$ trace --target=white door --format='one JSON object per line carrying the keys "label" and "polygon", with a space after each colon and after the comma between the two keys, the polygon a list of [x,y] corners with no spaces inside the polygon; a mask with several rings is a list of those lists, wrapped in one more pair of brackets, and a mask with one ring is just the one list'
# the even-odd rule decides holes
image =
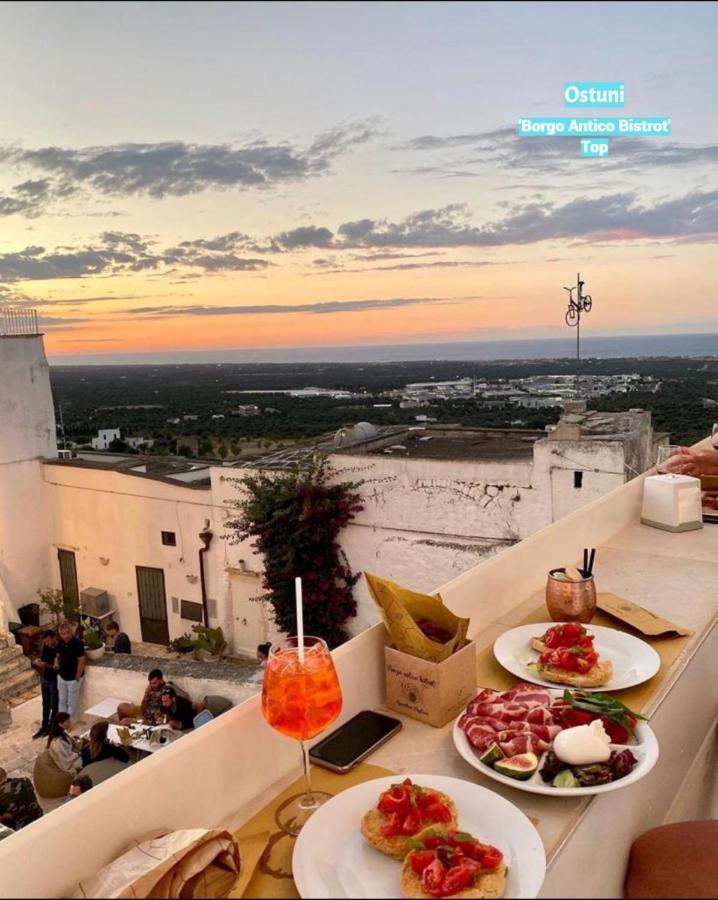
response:
{"label": "white door", "polygon": [[234,652],[254,658],[257,646],[268,640],[268,616],[266,604],[258,600],[262,592],[260,573],[242,572],[233,569],[230,573],[230,587],[232,600]]}

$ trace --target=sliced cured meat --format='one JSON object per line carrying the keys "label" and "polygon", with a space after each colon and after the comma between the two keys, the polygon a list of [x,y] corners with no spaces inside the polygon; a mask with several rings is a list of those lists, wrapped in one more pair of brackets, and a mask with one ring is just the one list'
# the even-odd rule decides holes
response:
{"label": "sliced cured meat", "polygon": [[536,707],[530,710],[529,711],[526,720],[527,721],[532,724],[548,724],[553,722],[553,714],[549,708],[541,706],[543,707]]}
{"label": "sliced cured meat", "polygon": [[554,723],[551,709],[554,699],[549,691],[522,682],[510,690],[502,693],[488,689],[482,690],[468,705],[466,711],[459,721],[459,725],[465,732],[469,741],[479,752],[484,752],[493,742],[498,744],[507,757],[529,752],[540,754],[548,750],[561,727]]}

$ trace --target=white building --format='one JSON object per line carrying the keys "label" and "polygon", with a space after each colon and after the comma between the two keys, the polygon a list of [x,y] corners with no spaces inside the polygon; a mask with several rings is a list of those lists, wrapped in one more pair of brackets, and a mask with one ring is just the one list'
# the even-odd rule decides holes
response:
{"label": "white building", "polygon": [[[234,544],[225,539],[245,468],[204,465],[184,458],[84,455],[60,461],[56,455],[54,414],[41,335],[0,337],[0,576],[0,599],[12,620],[19,607],[36,600],[37,590],[58,586],[73,596],[89,586],[106,590],[122,628],[133,638],[163,644],[187,631],[200,616],[223,628],[234,652],[253,653],[270,628],[265,604],[254,602],[261,593],[261,562],[250,543]],[[254,469],[280,469],[321,447],[328,453],[339,478],[363,481],[364,509],[340,537],[353,570],[373,570],[425,591],[431,589],[617,486],[654,462],[654,440],[648,412],[635,411],[623,414],[580,413],[566,416],[552,433],[447,427],[421,428],[389,427],[338,450],[331,439],[293,447],[247,465]],[[360,591],[358,616],[348,626],[355,634],[376,619],[374,607]]]}
{"label": "white building", "polygon": [[120,440],[120,428],[114,428],[112,429],[99,429],[97,436],[92,438],[91,443],[93,449],[100,450],[108,450],[110,445],[115,440]]}
{"label": "white building", "polygon": [[154,445],[154,439],[146,439],[141,436],[128,436],[124,438],[125,443],[132,449],[138,449],[143,445],[148,449]]}

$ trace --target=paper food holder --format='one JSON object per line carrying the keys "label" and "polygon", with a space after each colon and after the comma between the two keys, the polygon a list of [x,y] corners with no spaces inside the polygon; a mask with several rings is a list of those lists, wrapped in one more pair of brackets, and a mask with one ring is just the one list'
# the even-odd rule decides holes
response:
{"label": "paper food holder", "polygon": [[699,478],[678,474],[661,474],[648,476],[644,479],[644,487],[641,523],[671,532],[680,532],[703,528],[701,493],[701,482]]}

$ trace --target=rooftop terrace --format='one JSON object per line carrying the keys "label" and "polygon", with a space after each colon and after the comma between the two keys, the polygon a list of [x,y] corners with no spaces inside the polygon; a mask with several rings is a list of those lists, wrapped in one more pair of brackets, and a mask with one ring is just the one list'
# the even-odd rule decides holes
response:
{"label": "rooftop terrace", "polygon": [[544,432],[513,429],[470,429],[457,426],[431,427],[421,429],[409,428],[340,449],[339,453],[353,455],[390,455],[399,457],[447,460],[509,461],[532,459],[534,442],[546,436]]}
{"label": "rooftop terrace", "polygon": [[[404,718],[404,730],[372,756],[371,761],[400,773],[419,772],[451,775],[478,783],[505,796],[535,822],[548,858],[547,877],[539,897],[621,897],[630,842],[640,833],[660,823],[714,816],[716,685],[718,681],[718,597],[718,529],[709,525],[699,531],[671,534],[639,524],[643,477],[639,477],[443,585],[441,595],[456,615],[471,617],[468,636],[488,651],[496,637],[531,614],[541,616],[542,593],[548,567],[579,559],[584,546],[598,547],[596,570],[600,589],[624,596],[693,631],[680,654],[648,685],[644,712],[660,743],[660,757],[652,773],[628,789],[597,797],[553,798],[529,794],[491,782],[464,762],[453,749],[450,724],[438,730]],[[262,717],[259,697],[254,697],[138,766],[129,769],[0,843],[0,895],[10,897],[64,896],[77,883],[117,856],[131,840],[156,828],[239,827],[299,776],[296,744],[269,728]],[[340,724],[364,708],[381,708],[384,697],[384,627],[377,624],[334,652],[344,696]]]}

